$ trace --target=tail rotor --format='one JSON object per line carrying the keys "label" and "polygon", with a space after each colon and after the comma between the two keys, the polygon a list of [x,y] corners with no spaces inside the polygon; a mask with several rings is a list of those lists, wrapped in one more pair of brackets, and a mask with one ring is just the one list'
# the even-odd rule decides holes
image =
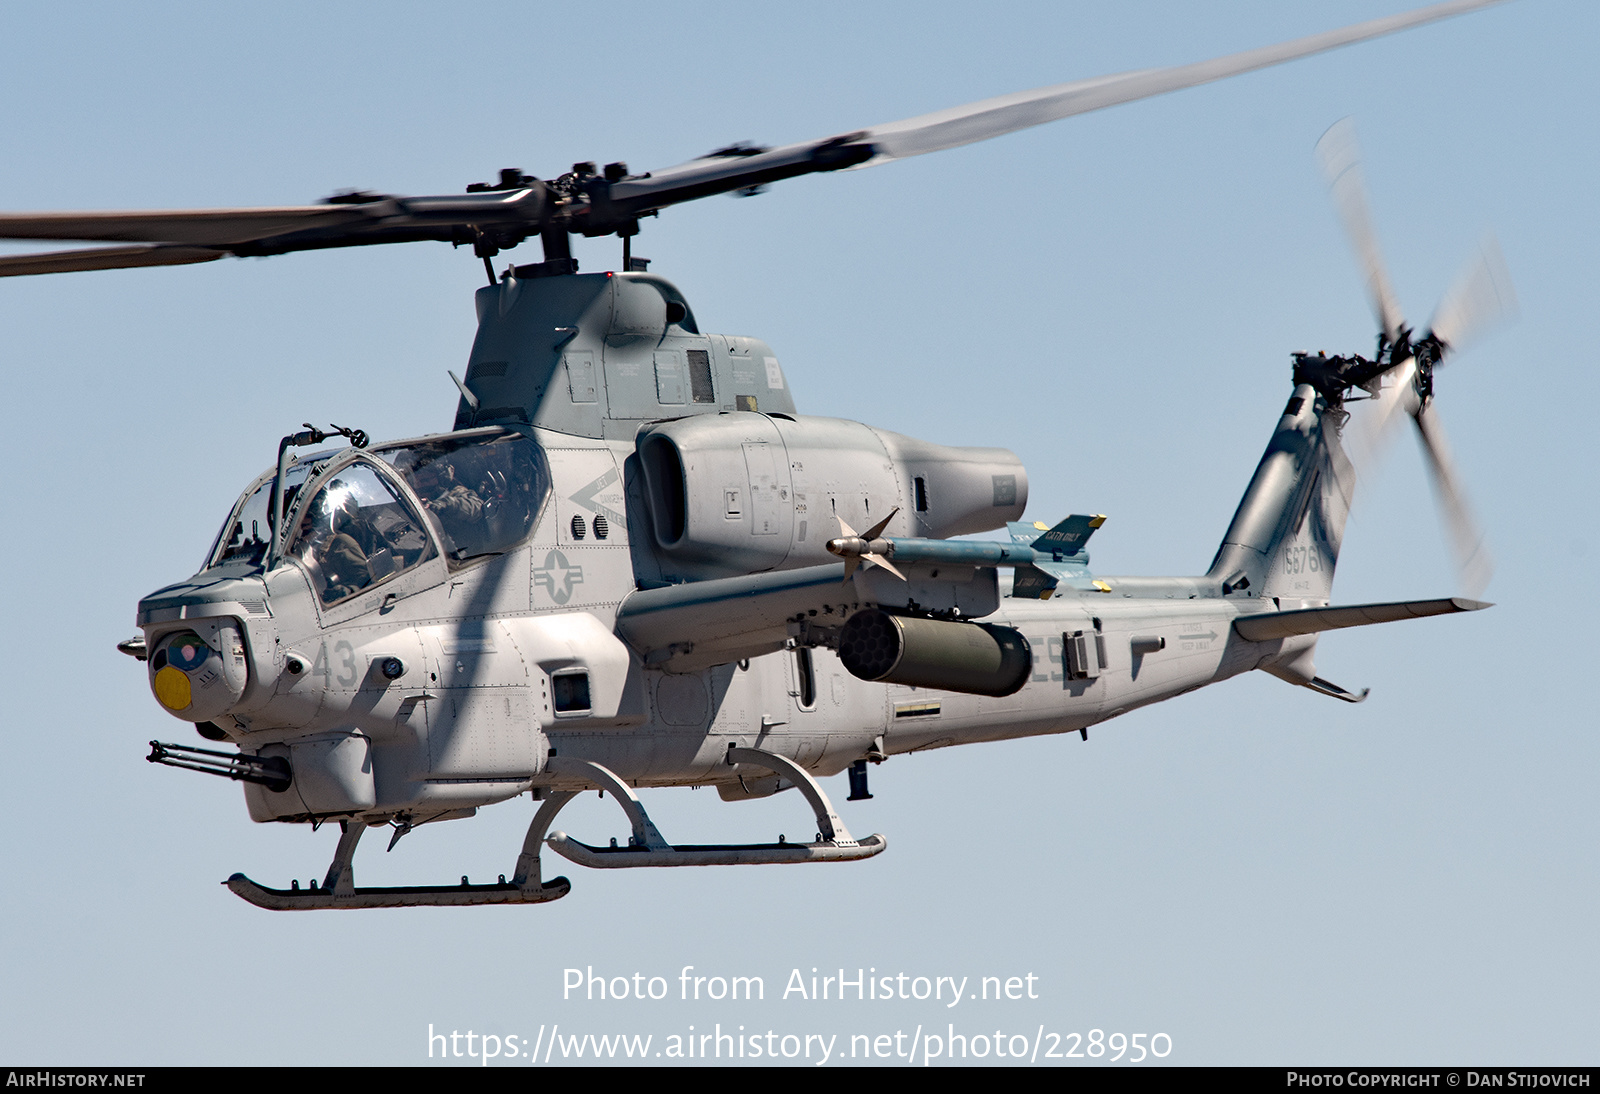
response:
{"label": "tail rotor", "polygon": [[1405,323],[1390,282],[1372,221],[1354,126],[1345,118],[1329,129],[1317,144],[1317,157],[1329,184],[1333,202],[1365,277],[1369,299],[1380,331],[1376,358],[1335,358],[1323,364],[1319,373],[1329,377],[1321,389],[1339,399],[1356,387],[1371,396],[1360,460],[1371,467],[1403,412],[1415,425],[1464,591],[1475,598],[1482,593],[1492,575],[1492,562],[1454,463],[1434,401],[1434,369],[1490,329],[1516,315],[1516,298],[1504,260],[1494,237],[1488,236],[1436,308],[1426,333],[1417,338]]}

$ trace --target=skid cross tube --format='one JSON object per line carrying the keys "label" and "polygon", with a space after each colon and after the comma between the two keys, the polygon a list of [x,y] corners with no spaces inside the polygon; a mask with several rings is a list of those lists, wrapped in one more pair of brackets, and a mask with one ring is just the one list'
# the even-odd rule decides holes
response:
{"label": "skid cross tube", "polygon": [[[613,772],[596,763],[568,757],[552,757],[546,769],[569,778],[580,778],[611,793],[628,816],[633,831],[629,847],[592,847],[557,831],[546,840],[551,849],[578,864],[598,868],[613,868],[767,864],[856,860],[874,856],[886,849],[886,839],[876,834],[859,841],[851,836],[816,780],[791,760],[759,749],[729,748],[728,764],[749,764],[771,770],[800,788],[815,812],[820,839],[813,843],[787,843],[783,838],[772,844],[673,845],[666,842],[649,818],[635,792]],[[558,804],[553,796],[536,818],[518,868],[530,861],[535,878],[537,874],[536,828],[548,823],[573,794],[569,792]]]}
{"label": "skid cross tube", "polygon": [[820,840],[844,846],[854,846],[858,843],[850,834],[818,783],[812,776],[792,760],[775,754],[752,748],[729,747],[726,761],[731,765],[745,763],[767,768],[791,782],[806,798],[812,807],[816,817]]}
{"label": "skid cross tube", "polygon": [[648,816],[636,794],[619,776],[599,764],[569,757],[553,756],[546,762],[546,770],[556,774],[583,778],[599,788],[610,793],[627,815],[632,829],[629,846],[652,850],[671,849]]}
{"label": "skid cross tube", "polygon": [[557,813],[578,794],[574,791],[555,791],[549,793],[532,820],[514,871],[513,882],[523,891],[534,892],[560,887],[564,893],[571,886],[565,877],[555,878],[547,887],[542,880],[540,854],[547,832]]}

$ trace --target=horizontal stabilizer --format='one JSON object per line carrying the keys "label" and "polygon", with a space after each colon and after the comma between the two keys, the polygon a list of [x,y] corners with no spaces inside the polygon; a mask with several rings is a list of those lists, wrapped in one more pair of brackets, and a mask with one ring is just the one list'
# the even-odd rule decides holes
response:
{"label": "horizontal stabilizer", "polygon": [[1440,599],[1348,606],[1333,606],[1253,615],[1235,620],[1233,626],[1236,633],[1246,641],[1265,641],[1352,627],[1415,618],[1479,610],[1489,607],[1489,603],[1458,597]]}

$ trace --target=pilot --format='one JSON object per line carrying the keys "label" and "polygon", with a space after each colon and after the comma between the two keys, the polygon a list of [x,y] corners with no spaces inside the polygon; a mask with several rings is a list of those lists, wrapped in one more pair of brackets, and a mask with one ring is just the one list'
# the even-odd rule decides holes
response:
{"label": "pilot", "polygon": [[347,497],[338,511],[329,512],[329,498],[339,484],[335,481],[316,498],[304,517],[297,537],[301,556],[311,558],[318,564],[324,584],[320,594],[324,603],[331,603],[359,591],[373,582],[368,560],[368,552],[356,536],[369,533],[375,540],[380,534],[356,510],[352,499]]}
{"label": "pilot", "polygon": [[447,535],[452,539],[458,549],[469,549],[469,545],[482,537],[487,504],[477,491],[457,481],[452,463],[437,459],[419,464],[412,472],[412,481],[425,507],[435,514]]}
{"label": "pilot", "polygon": [[387,538],[365,514],[353,496],[346,494],[339,509],[333,513],[331,526],[337,532],[353,540],[365,556],[369,557],[391,546]]}

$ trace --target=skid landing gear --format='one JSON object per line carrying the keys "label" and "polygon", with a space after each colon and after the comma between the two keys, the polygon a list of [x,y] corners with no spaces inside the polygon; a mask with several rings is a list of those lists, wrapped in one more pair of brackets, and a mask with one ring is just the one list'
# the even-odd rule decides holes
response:
{"label": "skid landing gear", "polygon": [[565,876],[542,883],[539,868],[539,848],[557,811],[575,795],[567,792],[553,794],[541,805],[530,827],[512,880],[500,875],[498,883],[470,885],[465,876],[456,886],[409,886],[357,888],[353,882],[352,856],[367,826],[358,820],[344,822],[336,853],[321,887],[283,890],[261,886],[241,873],[235,873],[224,883],[232,892],[256,906],[272,910],[346,909],[392,907],[543,903],[565,896],[571,887]]}
{"label": "skid landing gear", "polygon": [[886,848],[886,839],[877,833],[857,842],[850,834],[815,779],[791,760],[756,749],[729,747],[727,764],[750,764],[776,773],[799,789],[813,808],[818,829],[815,842],[719,845],[668,845],[633,792],[617,775],[601,765],[569,757],[551,756],[546,769],[567,778],[577,778],[611,794],[626,812],[632,828],[628,847],[595,848],[557,831],[546,836],[557,813],[578,794],[572,790],[551,791],[533,817],[511,880],[502,875],[497,883],[443,886],[355,887],[352,858],[366,825],[358,820],[344,822],[333,861],[320,887],[277,889],[262,886],[237,872],[223,884],[242,899],[268,910],[352,909],[356,908],[544,903],[567,895],[571,884],[564,876],[542,881],[540,851],[544,844],[574,862],[591,867],[610,868],[792,863],[855,860],[875,856]]}
{"label": "skid landing gear", "polygon": [[661,836],[631,788],[610,771],[597,764],[560,756],[549,759],[548,769],[563,775],[581,777],[610,792],[627,814],[633,830],[628,847],[594,847],[580,842],[557,830],[547,840],[551,849],[576,863],[595,868],[617,868],[790,863],[857,860],[875,856],[887,847],[883,836],[875,834],[858,841],[851,836],[816,780],[792,760],[756,749],[731,747],[727,754],[727,764],[749,764],[773,771],[800,790],[814,810],[817,826],[817,841],[810,843],[787,843],[716,845],[669,845]]}

